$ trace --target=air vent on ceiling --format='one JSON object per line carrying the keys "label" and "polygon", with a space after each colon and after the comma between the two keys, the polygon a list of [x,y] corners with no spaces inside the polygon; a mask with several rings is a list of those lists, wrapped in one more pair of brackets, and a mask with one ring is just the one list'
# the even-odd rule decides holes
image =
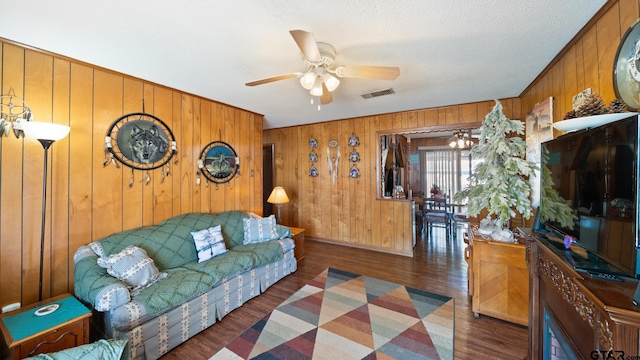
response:
{"label": "air vent on ceiling", "polygon": [[392,88],[388,88],[388,89],[381,90],[368,93],[360,95],[365,99],[368,99],[376,97],[388,95],[395,94],[395,92]]}

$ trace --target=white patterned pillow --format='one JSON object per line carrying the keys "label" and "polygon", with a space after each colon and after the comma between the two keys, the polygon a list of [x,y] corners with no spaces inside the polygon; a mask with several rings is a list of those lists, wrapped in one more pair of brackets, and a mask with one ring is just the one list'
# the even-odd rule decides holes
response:
{"label": "white patterned pillow", "polygon": [[118,253],[105,257],[101,257],[97,259],[98,265],[107,269],[107,273],[123,282],[130,287],[133,295],[137,294],[141,290],[166,277],[168,273],[160,272],[152,260],[147,254],[145,250],[131,244]]}
{"label": "white patterned pillow", "polygon": [[243,219],[244,237],[243,244],[258,243],[279,238],[276,228],[276,223],[275,216],[272,215],[266,218],[247,218]]}
{"label": "white patterned pillow", "polygon": [[195,232],[191,232],[198,256],[198,262],[206,261],[216,256],[226,253],[227,251],[221,231],[221,225],[217,226]]}

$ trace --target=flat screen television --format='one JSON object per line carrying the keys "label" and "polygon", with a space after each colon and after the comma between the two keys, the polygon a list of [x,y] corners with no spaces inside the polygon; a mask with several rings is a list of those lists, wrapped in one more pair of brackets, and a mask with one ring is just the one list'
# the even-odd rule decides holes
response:
{"label": "flat screen television", "polygon": [[[596,127],[570,132],[542,144],[548,151],[548,160],[542,164],[550,170],[555,189],[559,195],[568,201],[575,215],[573,227],[562,225],[554,221],[543,221],[541,226],[551,233],[547,235],[542,228],[535,235],[556,250],[576,269],[637,278],[640,271],[636,266],[639,236],[637,227],[639,215],[638,210],[638,116],[634,115],[627,118]],[[563,242],[565,235],[569,235],[576,239],[572,249],[565,249]],[[541,199],[541,207],[545,206],[544,199]]]}

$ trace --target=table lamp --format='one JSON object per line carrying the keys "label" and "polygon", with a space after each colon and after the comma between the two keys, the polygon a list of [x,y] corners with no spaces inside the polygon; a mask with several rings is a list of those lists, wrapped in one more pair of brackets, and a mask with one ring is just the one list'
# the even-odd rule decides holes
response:
{"label": "table lamp", "polygon": [[267,200],[268,203],[275,204],[278,210],[278,223],[282,225],[281,216],[281,208],[282,204],[289,202],[289,199],[283,187],[277,185],[273,190]]}

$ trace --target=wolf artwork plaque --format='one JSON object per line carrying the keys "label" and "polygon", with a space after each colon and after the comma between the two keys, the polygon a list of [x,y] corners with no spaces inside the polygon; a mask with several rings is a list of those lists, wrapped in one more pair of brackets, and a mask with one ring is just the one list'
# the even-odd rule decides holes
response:
{"label": "wolf artwork plaque", "polygon": [[135,113],[125,115],[118,119],[110,128],[107,134],[106,141],[106,148],[113,156],[116,160],[129,167],[140,170],[148,170],[158,168],[166,164],[176,152],[176,147],[175,140],[171,131],[162,121],[153,115],[142,113]]}

